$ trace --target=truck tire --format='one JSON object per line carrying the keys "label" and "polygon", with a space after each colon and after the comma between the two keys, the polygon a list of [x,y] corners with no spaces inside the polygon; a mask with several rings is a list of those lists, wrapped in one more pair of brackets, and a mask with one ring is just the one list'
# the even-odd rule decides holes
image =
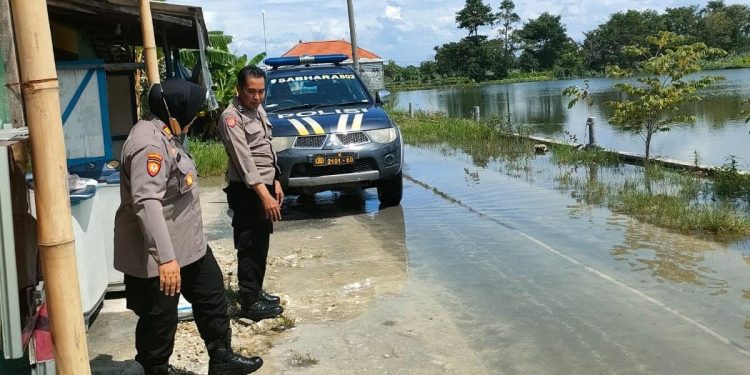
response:
{"label": "truck tire", "polygon": [[397,175],[392,178],[380,182],[377,188],[378,194],[378,198],[382,206],[386,207],[399,205],[402,199],[403,191],[403,177],[401,171]]}

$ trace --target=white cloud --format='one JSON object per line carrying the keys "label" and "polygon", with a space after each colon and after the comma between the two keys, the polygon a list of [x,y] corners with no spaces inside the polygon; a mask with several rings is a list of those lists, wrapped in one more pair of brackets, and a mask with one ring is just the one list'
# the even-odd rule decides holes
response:
{"label": "white cloud", "polygon": [[[265,10],[269,56],[280,55],[295,45],[300,40],[349,39],[347,6],[345,0],[203,0],[168,0],[173,3],[202,6],[209,30],[222,30],[236,38],[232,46],[233,52],[253,55],[263,51],[264,45],[261,13]],[[435,55],[432,47],[457,40],[466,35],[466,31],[458,29],[455,22],[455,13],[464,6],[465,0],[354,0],[358,37],[360,46],[401,64],[416,64]],[[630,9],[654,9],[662,12],[665,8],[698,4],[703,7],[708,0],[515,0],[516,10],[524,22],[545,12],[561,15],[570,36],[579,41],[584,38],[584,32],[591,30],[604,21],[613,13]],[[497,10],[500,0],[483,0]],[[725,0],[727,4],[746,4],[748,0]],[[479,31],[489,35],[496,35],[492,28],[487,27]]]}
{"label": "white cloud", "polygon": [[407,23],[404,19],[401,14],[401,7],[394,6],[390,5],[387,5],[385,9],[385,17],[391,20],[404,23],[405,24]]}

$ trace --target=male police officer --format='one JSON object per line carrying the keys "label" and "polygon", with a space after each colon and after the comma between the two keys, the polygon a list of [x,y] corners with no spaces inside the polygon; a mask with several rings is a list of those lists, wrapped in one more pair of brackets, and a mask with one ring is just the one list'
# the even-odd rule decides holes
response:
{"label": "male police officer", "polygon": [[222,114],[219,129],[229,159],[227,172],[228,186],[225,190],[229,206],[233,212],[234,245],[238,252],[238,276],[242,308],[240,314],[244,317],[257,321],[277,316],[283,312],[277,296],[270,295],[262,289],[266,266],[270,237],[273,230],[273,222],[281,219],[280,209],[284,196],[279,180],[279,171],[274,152],[271,145],[271,128],[265,112],[261,105],[265,94],[265,74],[260,68],[248,66],[244,68],[238,73],[237,82],[238,95]]}
{"label": "male police officer", "polygon": [[227,302],[222,273],[204,237],[198,187],[196,166],[180,141],[180,135],[187,130],[205,99],[206,89],[183,80],[168,80],[152,87],[149,96],[149,105],[154,115],[137,123],[131,131],[123,147],[121,175],[121,204],[115,217],[115,268],[125,273],[127,307],[138,315],[135,344],[137,352],[136,359],[144,368],[147,375],[169,374],[173,371],[168,363],[173,350],[178,315],[177,308],[180,292],[192,303],[195,321],[210,356],[209,374],[248,374],[261,367],[263,361],[259,357],[245,358],[231,351],[231,331],[227,314]]}

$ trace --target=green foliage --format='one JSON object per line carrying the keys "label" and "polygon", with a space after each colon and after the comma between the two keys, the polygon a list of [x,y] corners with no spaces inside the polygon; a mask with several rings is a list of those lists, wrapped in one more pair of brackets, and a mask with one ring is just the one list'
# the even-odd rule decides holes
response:
{"label": "green foliage", "polygon": [[712,171],[711,175],[714,182],[714,191],[718,197],[725,198],[741,198],[750,196],[750,175],[740,172],[738,168],[738,162],[734,155],[730,155],[724,165]]}
{"label": "green foliage", "polygon": [[[236,94],[236,76],[239,71],[246,66],[259,64],[265,57],[265,53],[261,53],[250,59],[245,55],[237,56],[230,52],[229,45],[232,43],[233,37],[225,34],[221,31],[209,31],[209,42],[211,46],[206,51],[206,57],[213,80],[214,86],[214,92],[221,109],[226,107]],[[182,61],[189,67],[193,67],[197,62],[199,58],[199,50],[185,49],[180,51]]]}
{"label": "green foliage", "polygon": [[669,32],[661,32],[656,36],[646,38],[648,47],[634,46],[627,46],[625,51],[639,61],[633,69],[609,66],[608,75],[618,78],[631,77],[638,74],[636,80],[639,84],[620,82],[615,85],[616,89],[624,95],[625,100],[609,102],[614,110],[610,123],[625,130],[644,136],[646,161],[650,156],[650,145],[654,134],[667,131],[672,124],[694,122],[694,116],[687,116],[679,113],[681,106],[687,103],[701,100],[698,91],[723,78],[711,76],[706,76],[696,79],[684,79],[689,74],[699,72],[701,60],[725,54],[722,50],[708,47],[703,43],[684,44],[685,38]]}
{"label": "green foliage", "polygon": [[469,31],[469,36],[476,36],[480,27],[494,24],[495,17],[490,6],[485,4],[482,0],[466,0],[465,7],[456,13],[456,17],[455,19],[459,28],[466,29]]}
{"label": "green foliage", "polygon": [[507,68],[502,57],[502,52],[499,40],[489,40],[485,35],[477,35],[467,37],[458,42],[448,43],[436,48],[436,55],[435,60],[437,73],[444,77],[467,77],[477,82],[506,77],[507,73]]}
{"label": "green foliage", "polygon": [[214,176],[221,176],[225,173],[227,166],[227,156],[223,144],[215,141],[201,141],[190,137],[188,148],[195,161],[198,169],[199,176],[203,177]]}
{"label": "green foliage", "polygon": [[555,16],[545,12],[535,19],[529,20],[521,29],[516,31],[514,35],[519,42],[522,50],[521,61],[521,66],[525,71],[536,70],[544,70],[551,69],[561,57],[565,51],[570,49],[572,42],[566,33],[566,28],[561,21],[561,16]]}
{"label": "green foliage", "polygon": [[634,60],[623,51],[623,47],[631,45],[642,46],[648,36],[653,35],[655,31],[664,30],[663,20],[657,12],[650,10],[642,11],[630,10],[613,14],[608,21],[600,25],[596,29],[585,34],[586,38],[583,44],[583,53],[587,67],[594,70],[601,71],[608,65],[617,65],[621,67],[633,67]]}
{"label": "green foliage", "polygon": [[575,86],[570,86],[563,90],[563,95],[565,96],[572,97],[571,101],[568,104],[568,109],[573,108],[579,101],[583,101],[587,107],[587,117],[591,117],[592,97],[590,91],[589,80],[584,80],[583,83],[584,83],[583,87]]}
{"label": "green foliage", "polygon": [[721,48],[733,54],[741,54],[750,51],[750,6],[738,4],[727,6],[721,1],[711,1],[702,9],[696,6],[669,8],[662,14],[649,10],[639,11],[631,10],[614,14],[605,22],[586,34],[586,38],[583,44],[583,51],[587,68],[601,72],[607,65],[617,65],[621,67],[631,67],[634,62],[623,49],[627,45],[646,46],[645,37],[659,31],[666,31],[685,36],[687,43],[704,42],[708,47]]}

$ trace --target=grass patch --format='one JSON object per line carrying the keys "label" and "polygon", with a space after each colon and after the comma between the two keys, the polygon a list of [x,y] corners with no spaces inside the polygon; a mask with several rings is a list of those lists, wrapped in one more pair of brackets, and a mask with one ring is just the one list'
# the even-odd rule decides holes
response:
{"label": "grass patch", "polygon": [[505,128],[497,125],[498,121],[493,119],[489,119],[477,122],[467,119],[451,118],[441,113],[433,114],[420,113],[413,117],[404,112],[394,111],[390,113],[393,120],[399,125],[406,143],[417,145],[433,145],[446,144],[459,149],[472,156],[476,165],[485,167],[489,161],[498,158],[512,160],[534,158],[533,142],[526,139],[510,136],[510,132],[518,129]]}
{"label": "grass patch", "polygon": [[227,164],[227,156],[223,144],[218,141],[204,141],[189,139],[188,148],[196,163],[198,170],[199,176],[203,177],[216,176],[222,176],[226,172]]}
{"label": "grass patch", "polygon": [[730,156],[722,167],[716,169],[711,172],[712,181],[714,181],[713,188],[715,192],[720,198],[731,199],[743,198],[747,199],[750,198],[750,174],[742,173],[737,169],[738,163],[735,156]]}
{"label": "grass patch", "polygon": [[680,230],[686,232],[707,232],[715,234],[721,233],[742,234],[750,234],[750,221],[746,216],[736,213],[733,207],[723,203],[714,205],[710,204],[694,205],[689,204],[679,197],[660,194],[654,195],[645,192],[626,190],[619,193],[616,198],[610,201],[609,206],[614,210],[628,214],[647,222],[663,227]]}
{"label": "grass patch", "polygon": [[555,145],[551,147],[552,155],[550,160],[554,163],[560,165],[573,165],[582,164],[584,165],[595,164],[607,166],[615,166],[620,164],[620,161],[616,153],[605,150],[593,148],[589,149],[579,149],[572,147]]}
{"label": "grass patch", "polygon": [[315,365],[319,363],[319,360],[314,357],[313,355],[308,352],[304,354],[294,351],[292,351],[290,357],[290,365],[297,367],[310,367]]}
{"label": "grass patch", "polygon": [[273,330],[278,332],[288,330],[295,327],[296,325],[296,320],[295,318],[291,318],[283,314],[276,318],[276,325],[277,326],[273,327]]}

